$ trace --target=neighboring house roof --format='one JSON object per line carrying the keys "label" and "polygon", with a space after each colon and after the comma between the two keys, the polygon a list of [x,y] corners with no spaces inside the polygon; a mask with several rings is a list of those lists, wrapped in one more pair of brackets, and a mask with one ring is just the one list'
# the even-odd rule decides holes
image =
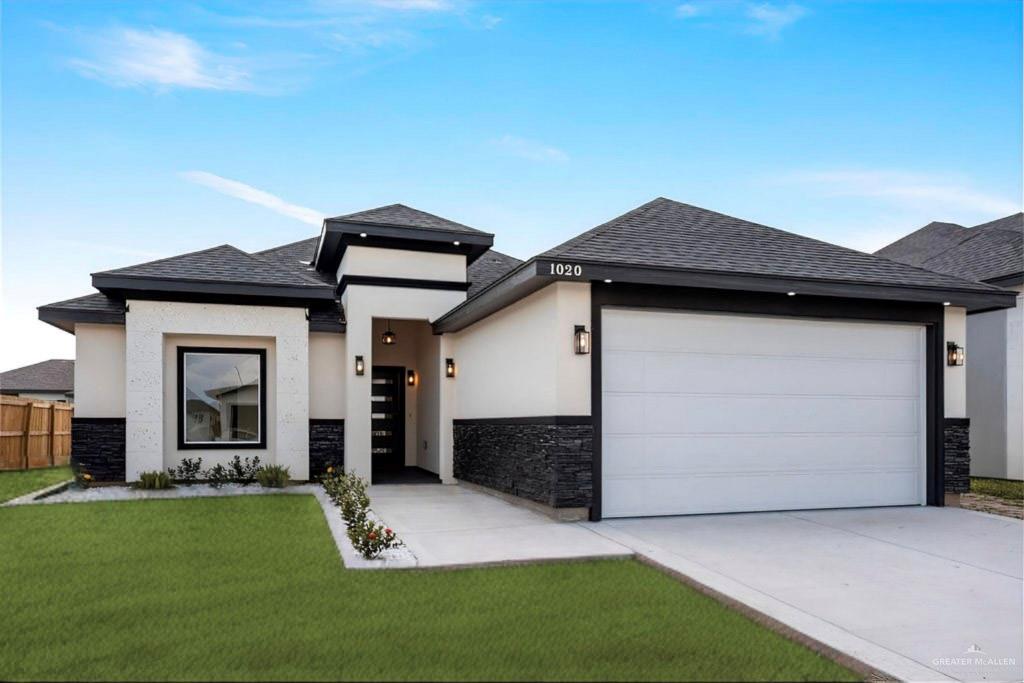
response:
{"label": "neighboring house roof", "polygon": [[490,249],[467,268],[467,276],[471,284],[466,297],[471,298],[512,270],[522,264],[521,260],[506,254]]}
{"label": "neighboring house roof", "polygon": [[4,393],[12,393],[32,391],[60,392],[70,394],[74,389],[74,360],[53,359],[0,373],[0,390]]}
{"label": "neighboring house roof", "polygon": [[400,204],[393,204],[364,211],[333,217],[327,220],[354,222],[445,231],[479,235],[489,234],[479,230],[429,213]]}
{"label": "neighboring house roof", "polygon": [[1024,279],[1024,214],[1019,213],[969,228],[957,224],[933,222],[877,251],[877,256],[976,281],[995,282],[1017,277]]}

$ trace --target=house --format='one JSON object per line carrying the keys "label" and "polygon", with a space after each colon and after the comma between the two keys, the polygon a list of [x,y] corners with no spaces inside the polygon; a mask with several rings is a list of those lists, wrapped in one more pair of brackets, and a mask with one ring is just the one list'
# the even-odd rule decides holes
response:
{"label": "house", "polygon": [[971,474],[977,476],[1024,480],[1024,319],[1021,312],[1024,305],[1024,214],[1018,213],[998,220],[968,228],[956,224],[933,222],[876,252],[886,258],[935,271],[1003,287],[1016,292],[1016,308],[971,312],[967,320],[967,347],[971,355],[967,366],[967,414],[970,419]]}
{"label": "house", "polygon": [[[288,466],[294,479],[316,478],[330,463],[379,482],[415,476],[444,483],[467,482],[590,518],[856,506],[944,504],[946,494],[967,490],[965,366],[948,363],[947,342],[964,347],[967,314],[1012,308],[1015,294],[1000,288],[899,263],[659,197],[522,263],[493,249],[493,235],[401,204],[325,219],[317,237],[252,254],[227,245],[92,275],[93,294],[40,307],[39,318],[77,336],[75,462],[99,478],[128,481],[195,456],[210,464],[255,451],[263,461]],[[237,393],[239,410],[224,409],[224,391]],[[206,424],[197,435],[186,425]]]}
{"label": "house", "polygon": [[0,394],[17,396],[23,398],[64,402],[72,402],[74,394],[74,360],[51,359],[27,366],[0,373]]}

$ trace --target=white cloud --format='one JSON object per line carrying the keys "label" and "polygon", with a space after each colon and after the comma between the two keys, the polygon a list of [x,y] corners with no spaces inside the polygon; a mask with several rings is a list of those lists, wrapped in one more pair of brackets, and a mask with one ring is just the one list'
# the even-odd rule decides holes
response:
{"label": "white cloud", "polygon": [[480,25],[483,29],[488,30],[494,29],[503,21],[502,17],[488,14],[480,18]]}
{"label": "white cloud", "polygon": [[685,3],[676,7],[675,11],[675,15],[677,18],[686,19],[697,17],[704,13],[703,7],[694,3]]}
{"label": "white cloud", "polygon": [[185,35],[157,29],[145,30],[122,28],[104,32],[87,40],[90,56],[72,60],[71,65],[84,75],[121,87],[155,86],[161,88],[183,88],[243,91],[252,89],[251,77],[242,61],[207,50],[194,40]]}
{"label": "white cloud", "polygon": [[568,154],[560,149],[535,141],[510,135],[505,135],[493,141],[495,147],[504,153],[533,161],[551,163],[563,163],[569,160]]}
{"label": "white cloud", "polygon": [[766,36],[772,39],[777,39],[783,30],[808,14],[805,8],[797,4],[780,5],[768,3],[747,6],[746,15],[751,22],[748,30],[752,33]]}
{"label": "white cloud", "polygon": [[944,212],[965,211],[996,215],[1007,215],[1021,210],[1018,202],[978,190],[963,178],[889,170],[861,170],[839,169],[833,170],[799,172],[781,176],[780,182],[806,185],[827,196],[871,198],[909,208],[928,208],[934,216],[942,216]]}
{"label": "white cloud", "polygon": [[323,212],[289,203],[276,195],[263,191],[241,182],[229,179],[204,171],[189,171],[180,173],[181,177],[190,182],[204,186],[226,195],[267,208],[275,212],[311,225],[320,226],[325,215]]}

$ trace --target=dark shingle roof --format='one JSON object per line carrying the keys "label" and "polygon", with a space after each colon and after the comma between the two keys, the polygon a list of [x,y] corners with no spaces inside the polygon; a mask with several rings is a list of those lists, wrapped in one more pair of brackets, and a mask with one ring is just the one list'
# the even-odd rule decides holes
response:
{"label": "dark shingle roof", "polygon": [[0,389],[4,392],[29,391],[49,391],[71,393],[74,388],[74,360],[52,359],[46,361],[0,373]]}
{"label": "dark shingle roof", "polygon": [[316,271],[310,264],[313,259],[319,238],[313,237],[277,247],[253,253],[254,256],[271,263],[280,268],[314,279],[331,286],[336,284],[333,273]]}
{"label": "dark shingle roof", "polygon": [[95,293],[45,305],[41,308],[89,312],[119,316],[123,317],[125,311],[123,302],[101,293]]}
{"label": "dark shingle roof", "polygon": [[547,251],[541,257],[570,259],[600,263],[681,270],[901,286],[988,290],[987,286],[936,273],[664,198],[658,198]]}
{"label": "dark shingle roof", "polygon": [[485,235],[489,234],[465,225],[425,212],[400,204],[394,204],[364,211],[334,217],[327,220],[346,221],[351,221],[384,225],[418,228]]}
{"label": "dark shingle roof", "polygon": [[522,263],[522,261],[514,257],[504,254],[491,248],[481,256],[467,268],[467,278],[471,284],[466,297],[471,298],[495,281]]}
{"label": "dark shingle roof", "polygon": [[1024,272],[1024,214],[1018,213],[970,228],[946,223],[932,223],[879,250],[876,254],[892,260],[967,279],[980,281],[995,280]]}
{"label": "dark shingle roof", "polygon": [[111,276],[150,279],[221,282],[256,285],[300,287],[322,287],[324,283],[320,279],[277,266],[270,261],[258,258],[227,244],[190,253],[94,274],[101,276]]}

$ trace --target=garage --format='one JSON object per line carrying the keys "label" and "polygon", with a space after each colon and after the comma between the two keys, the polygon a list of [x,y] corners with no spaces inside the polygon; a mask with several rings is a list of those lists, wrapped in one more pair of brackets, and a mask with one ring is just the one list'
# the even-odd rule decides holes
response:
{"label": "garage", "polygon": [[601,496],[603,517],[621,517],[870,506],[920,505],[926,503],[926,327],[920,324],[837,320],[605,307],[601,314]]}

